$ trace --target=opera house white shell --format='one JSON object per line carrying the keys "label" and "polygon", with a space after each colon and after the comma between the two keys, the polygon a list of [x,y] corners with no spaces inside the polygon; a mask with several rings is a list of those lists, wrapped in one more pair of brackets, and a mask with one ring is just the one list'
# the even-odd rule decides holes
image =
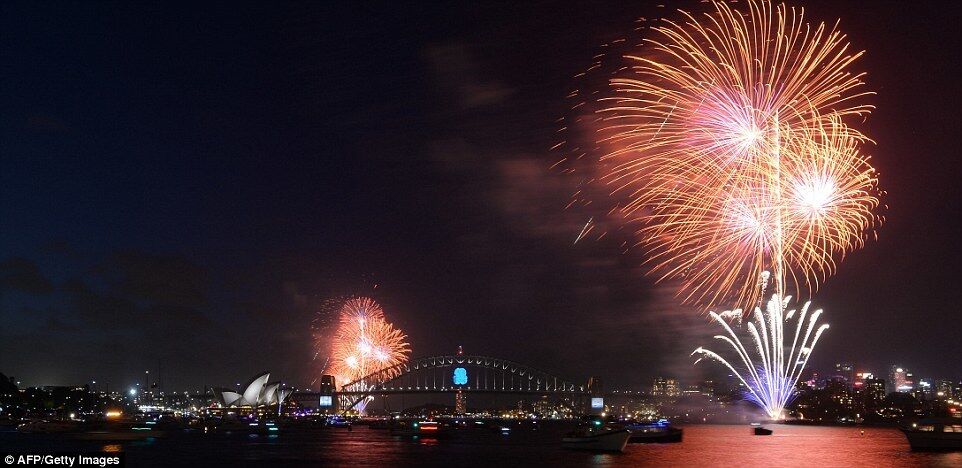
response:
{"label": "opera house white shell", "polygon": [[281,389],[279,382],[269,383],[270,372],[264,372],[254,377],[244,388],[242,393],[226,389],[215,389],[215,395],[223,407],[240,407],[247,406],[252,407],[277,405],[282,404],[292,391],[291,389]]}

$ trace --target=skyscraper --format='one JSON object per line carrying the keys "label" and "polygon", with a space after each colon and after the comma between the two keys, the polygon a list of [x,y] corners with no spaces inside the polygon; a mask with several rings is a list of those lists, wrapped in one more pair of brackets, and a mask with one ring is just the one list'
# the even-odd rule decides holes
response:
{"label": "skyscraper", "polygon": [[652,393],[653,396],[660,397],[675,397],[680,395],[680,389],[677,380],[669,378],[659,377],[654,379]]}
{"label": "skyscraper", "polygon": [[910,392],[913,388],[914,383],[912,373],[908,371],[908,369],[898,365],[892,365],[890,371],[888,392]]}
{"label": "skyscraper", "polygon": [[855,374],[854,367],[851,363],[846,363],[835,363],[835,375],[843,378],[846,383],[849,387],[853,386],[855,378]]}

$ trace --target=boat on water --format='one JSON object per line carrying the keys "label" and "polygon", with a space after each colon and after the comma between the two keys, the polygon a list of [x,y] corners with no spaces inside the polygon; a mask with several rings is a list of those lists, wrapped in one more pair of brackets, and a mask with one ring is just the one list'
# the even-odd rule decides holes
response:
{"label": "boat on water", "polygon": [[60,434],[71,439],[120,441],[131,440],[139,440],[152,437],[162,437],[166,432],[155,427],[156,422],[152,421],[144,422],[113,422],[95,421],[91,422],[69,421],[42,421],[32,421],[21,424],[17,429],[20,433],[43,434]]}
{"label": "boat on water", "polygon": [[752,422],[751,425],[753,429],[752,431],[753,435],[760,436],[765,436],[773,434],[773,430],[764,427],[758,422]]}
{"label": "boat on water", "polygon": [[248,431],[248,423],[244,421],[236,419],[209,419],[198,425],[198,429],[202,430],[205,433],[215,434],[216,433],[223,434],[242,433]]}
{"label": "boat on water", "polygon": [[22,433],[61,433],[74,432],[78,430],[80,426],[79,422],[73,421],[42,420],[24,422],[18,426],[17,430]]}
{"label": "boat on water", "polygon": [[955,418],[937,418],[933,419],[924,419],[901,429],[905,435],[913,451],[962,451],[962,420]]}
{"label": "boat on water", "polygon": [[280,429],[276,421],[255,421],[253,422],[249,422],[247,432],[248,434],[267,435],[277,435]]}
{"label": "boat on water", "polygon": [[631,433],[627,430],[602,429],[602,430],[582,432],[575,432],[567,434],[562,440],[562,447],[577,450],[602,451],[623,452],[630,437]]}
{"label": "boat on water", "polygon": [[622,427],[630,432],[628,443],[678,443],[682,441],[683,433],[682,429],[671,426],[667,420],[662,419],[657,421],[645,422],[632,421],[624,424]]}
{"label": "boat on water", "polygon": [[[190,429],[206,434],[237,435],[276,435],[280,430],[280,426],[279,422],[270,420],[237,419],[230,418],[226,419],[212,419],[189,425]],[[132,428],[133,430],[148,433],[163,434],[165,427],[153,425],[151,421],[140,424]]]}
{"label": "boat on water", "polygon": [[390,427],[390,432],[392,436],[412,437],[441,438],[451,434],[453,428],[442,426],[439,422],[430,420],[423,421],[419,420],[398,420]]}
{"label": "boat on water", "polygon": [[562,446],[567,449],[578,450],[612,452],[623,452],[627,444],[631,434],[627,429],[621,428],[614,428],[604,425],[600,419],[592,419],[576,431],[571,432],[565,435],[562,440]]}
{"label": "boat on water", "polygon": [[88,431],[67,434],[69,438],[81,440],[106,441],[131,441],[162,437],[166,436],[166,431],[140,430],[130,430],[126,431],[116,430],[92,430]]}
{"label": "boat on water", "polygon": [[337,428],[346,428],[350,430],[352,429],[352,422],[344,417],[338,416],[332,416],[326,422],[327,426]]}

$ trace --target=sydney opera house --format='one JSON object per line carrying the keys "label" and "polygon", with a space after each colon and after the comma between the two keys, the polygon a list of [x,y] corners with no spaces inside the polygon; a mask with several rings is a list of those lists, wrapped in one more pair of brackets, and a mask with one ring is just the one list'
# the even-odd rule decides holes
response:
{"label": "sydney opera house", "polygon": [[280,388],[280,382],[269,382],[270,372],[264,372],[254,377],[243,389],[241,393],[228,389],[221,388],[214,391],[215,395],[222,408],[255,408],[265,406],[281,405],[293,390]]}

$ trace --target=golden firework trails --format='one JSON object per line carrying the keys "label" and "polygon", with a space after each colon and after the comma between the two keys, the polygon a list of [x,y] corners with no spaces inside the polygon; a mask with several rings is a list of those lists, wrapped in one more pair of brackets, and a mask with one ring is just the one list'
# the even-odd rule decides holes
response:
{"label": "golden firework trails", "polygon": [[834,27],[809,25],[802,10],[763,1],[747,1],[743,12],[716,1],[712,12],[697,16],[681,11],[684,20],[653,28],[656,37],[643,41],[641,54],[626,56],[630,64],[609,81],[614,92],[601,100],[604,180],[629,199],[621,209],[627,220],[643,222],[639,238],[650,247],[650,270],[661,279],[680,279],[682,301],[707,308],[717,305],[761,303],[756,280],[763,271],[773,270],[775,294],[785,298],[786,289],[815,291],[818,282],[834,272],[835,258],[861,246],[867,230],[876,225],[877,177],[861,148],[868,138],[845,122],[868,114],[873,107],[864,103],[862,74],[848,70],[862,52],[852,53],[844,35]]}
{"label": "golden firework trails", "polygon": [[[812,294],[820,282],[835,271],[837,259],[863,245],[865,233],[879,222],[873,211],[879,204],[876,173],[861,149],[870,139],[849,125],[873,109],[864,103],[863,74],[849,70],[862,52],[852,53],[845,37],[837,28],[807,23],[802,10],[764,0],[748,0],[736,8],[719,1],[712,2],[709,12],[698,16],[681,11],[682,19],[651,28],[656,36],[643,41],[640,54],[626,54],[629,65],[616,71],[610,82],[612,93],[600,99],[602,179],[626,200],[620,208],[627,220],[641,223],[640,241],[649,247],[648,264],[659,279],[678,279],[683,301],[705,308],[743,304],[754,311],[754,321],[748,324],[748,348],[725,319],[741,322],[742,309],[709,314],[727,333],[714,337],[727,343],[738,357],[732,362],[701,346],[692,353],[721,362],[745,384],[749,396],[773,418],[779,418],[818,339],[829,325],[817,325],[821,310],[808,315],[808,302],[802,308],[793,332],[784,333],[796,310],[785,312],[791,293]],[[761,303],[770,285],[774,291],[764,313]]]}
{"label": "golden firework trails", "polygon": [[330,364],[327,372],[335,376],[338,382],[342,386],[375,372],[406,362],[411,351],[403,332],[386,321],[381,307],[371,298],[355,298],[346,301],[339,311],[339,324],[333,339]]}

